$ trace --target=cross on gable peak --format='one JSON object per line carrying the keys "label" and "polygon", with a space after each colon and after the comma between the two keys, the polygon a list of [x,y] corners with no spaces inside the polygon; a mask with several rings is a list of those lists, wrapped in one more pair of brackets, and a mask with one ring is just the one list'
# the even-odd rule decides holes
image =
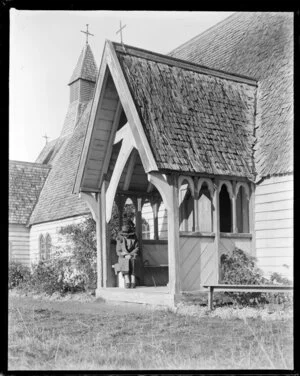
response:
{"label": "cross on gable peak", "polygon": [[122,30],[127,26],[125,25],[122,26],[122,21],[120,21],[120,27],[117,31],[116,34],[120,34],[121,43],[123,46],[123,39]]}

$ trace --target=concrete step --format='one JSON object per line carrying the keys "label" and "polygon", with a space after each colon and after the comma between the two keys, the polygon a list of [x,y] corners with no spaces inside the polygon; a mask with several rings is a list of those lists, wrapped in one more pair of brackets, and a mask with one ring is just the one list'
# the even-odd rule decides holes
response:
{"label": "concrete step", "polygon": [[104,299],[108,301],[115,301],[137,303],[154,305],[169,306],[171,307],[174,306],[174,295],[170,294],[167,287],[163,286],[164,287],[136,287],[135,289],[115,288],[102,288],[96,290],[96,296]]}

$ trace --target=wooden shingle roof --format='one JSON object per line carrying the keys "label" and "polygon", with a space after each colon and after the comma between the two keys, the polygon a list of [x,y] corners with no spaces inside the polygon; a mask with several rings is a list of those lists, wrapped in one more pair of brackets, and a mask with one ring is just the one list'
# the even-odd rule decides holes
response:
{"label": "wooden shingle roof", "polygon": [[35,207],[30,219],[29,224],[33,224],[55,220],[90,213],[89,209],[83,200],[77,195],[72,194],[72,190],[84,139],[91,106],[91,101],[87,103],[73,133],[63,138],[63,142],[55,158],[52,162],[52,167],[47,180],[40,195],[37,205]]}
{"label": "wooden shingle roof", "polygon": [[293,13],[242,12],[234,14],[218,24],[172,51],[171,56],[208,66],[215,69],[228,70],[235,73],[249,75],[255,78],[259,81],[257,97],[256,135],[255,154],[255,164],[257,172],[260,177],[293,172],[293,64]]}
{"label": "wooden shingle roof", "polygon": [[243,177],[253,180],[255,175],[252,148],[254,140],[256,81],[249,78],[235,76],[225,73],[214,71],[164,56],[126,46],[126,51],[118,44],[114,43],[118,58],[143,124],[144,129],[156,162],[159,169],[186,172]]}
{"label": "wooden shingle roof", "polygon": [[97,74],[97,68],[93,54],[91,48],[87,43],[82,50],[75,68],[69,82],[69,85],[73,83],[75,81],[79,79],[82,79],[90,81],[96,82]]}
{"label": "wooden shingle roof", "polygon": [[42,164],[11,160],[9,163],[9,223],[26,224],[38,200],[41,191],[50,170],[50,166],[44,165]]}

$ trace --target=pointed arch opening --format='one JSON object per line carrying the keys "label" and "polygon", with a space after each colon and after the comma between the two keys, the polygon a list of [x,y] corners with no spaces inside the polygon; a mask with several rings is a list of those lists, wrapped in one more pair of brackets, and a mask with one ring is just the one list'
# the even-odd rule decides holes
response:
{"label": "pointed arch opening", "polygon": [[197,209],[198,221],[199,231],[202,232],[212,232],[213,230],[213,209],[211,192],[210,190],[207,182],[203,182],[200,189],[198,196],[198,202]]}
{"label": "pointed arch opening", "polygon": [[236,210],[237,232],[239,233],[248,233],[250,232],[249,225],[249,202],[245,187],[241,184],[240,186],[237,193],[236,200]]}
{"label": "pointed arch opening", "polygon": [[222,184],[219,194],[220,218],[220,232],[232,232],[232,205],[230,195],[226,184]]}
{"label": "pointed arch opening", "polygon": [[179,221],[180,231],[190,232],[194,231],[194,206],[193,187],[191,179],[183,178],[179,183]]}

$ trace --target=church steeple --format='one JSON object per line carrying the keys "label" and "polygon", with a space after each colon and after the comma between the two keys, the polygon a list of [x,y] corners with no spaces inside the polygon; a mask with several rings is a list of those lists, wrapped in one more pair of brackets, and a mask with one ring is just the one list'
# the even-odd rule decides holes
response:
{"label": "church steeple", "polygon": [[93,98],[97,75],[97,66],[90,46],[87,42],[82,50],[72,75],[68,84],[70,88],[70,103],[61,134],[63,136],[72,133],[86,103]]}
{"label": "church steeple", "polygon": [[97,75],[97,68],[93,54],[90,45],[86,44],[82,50],[75,68],[69,82],[70,90],[70,102],[77,100],[84,102],[90,100],[92,97],[96,81]]}
{"label": "church steeple", "polygon": [[89,44],[86,44],[82,50],[76,66],[70,79],[69,84],[70,85],[74,82],[79,79],[86,80],[94,82],[96,82],[97,71],[97,67],[95,61],[91,48]]}

